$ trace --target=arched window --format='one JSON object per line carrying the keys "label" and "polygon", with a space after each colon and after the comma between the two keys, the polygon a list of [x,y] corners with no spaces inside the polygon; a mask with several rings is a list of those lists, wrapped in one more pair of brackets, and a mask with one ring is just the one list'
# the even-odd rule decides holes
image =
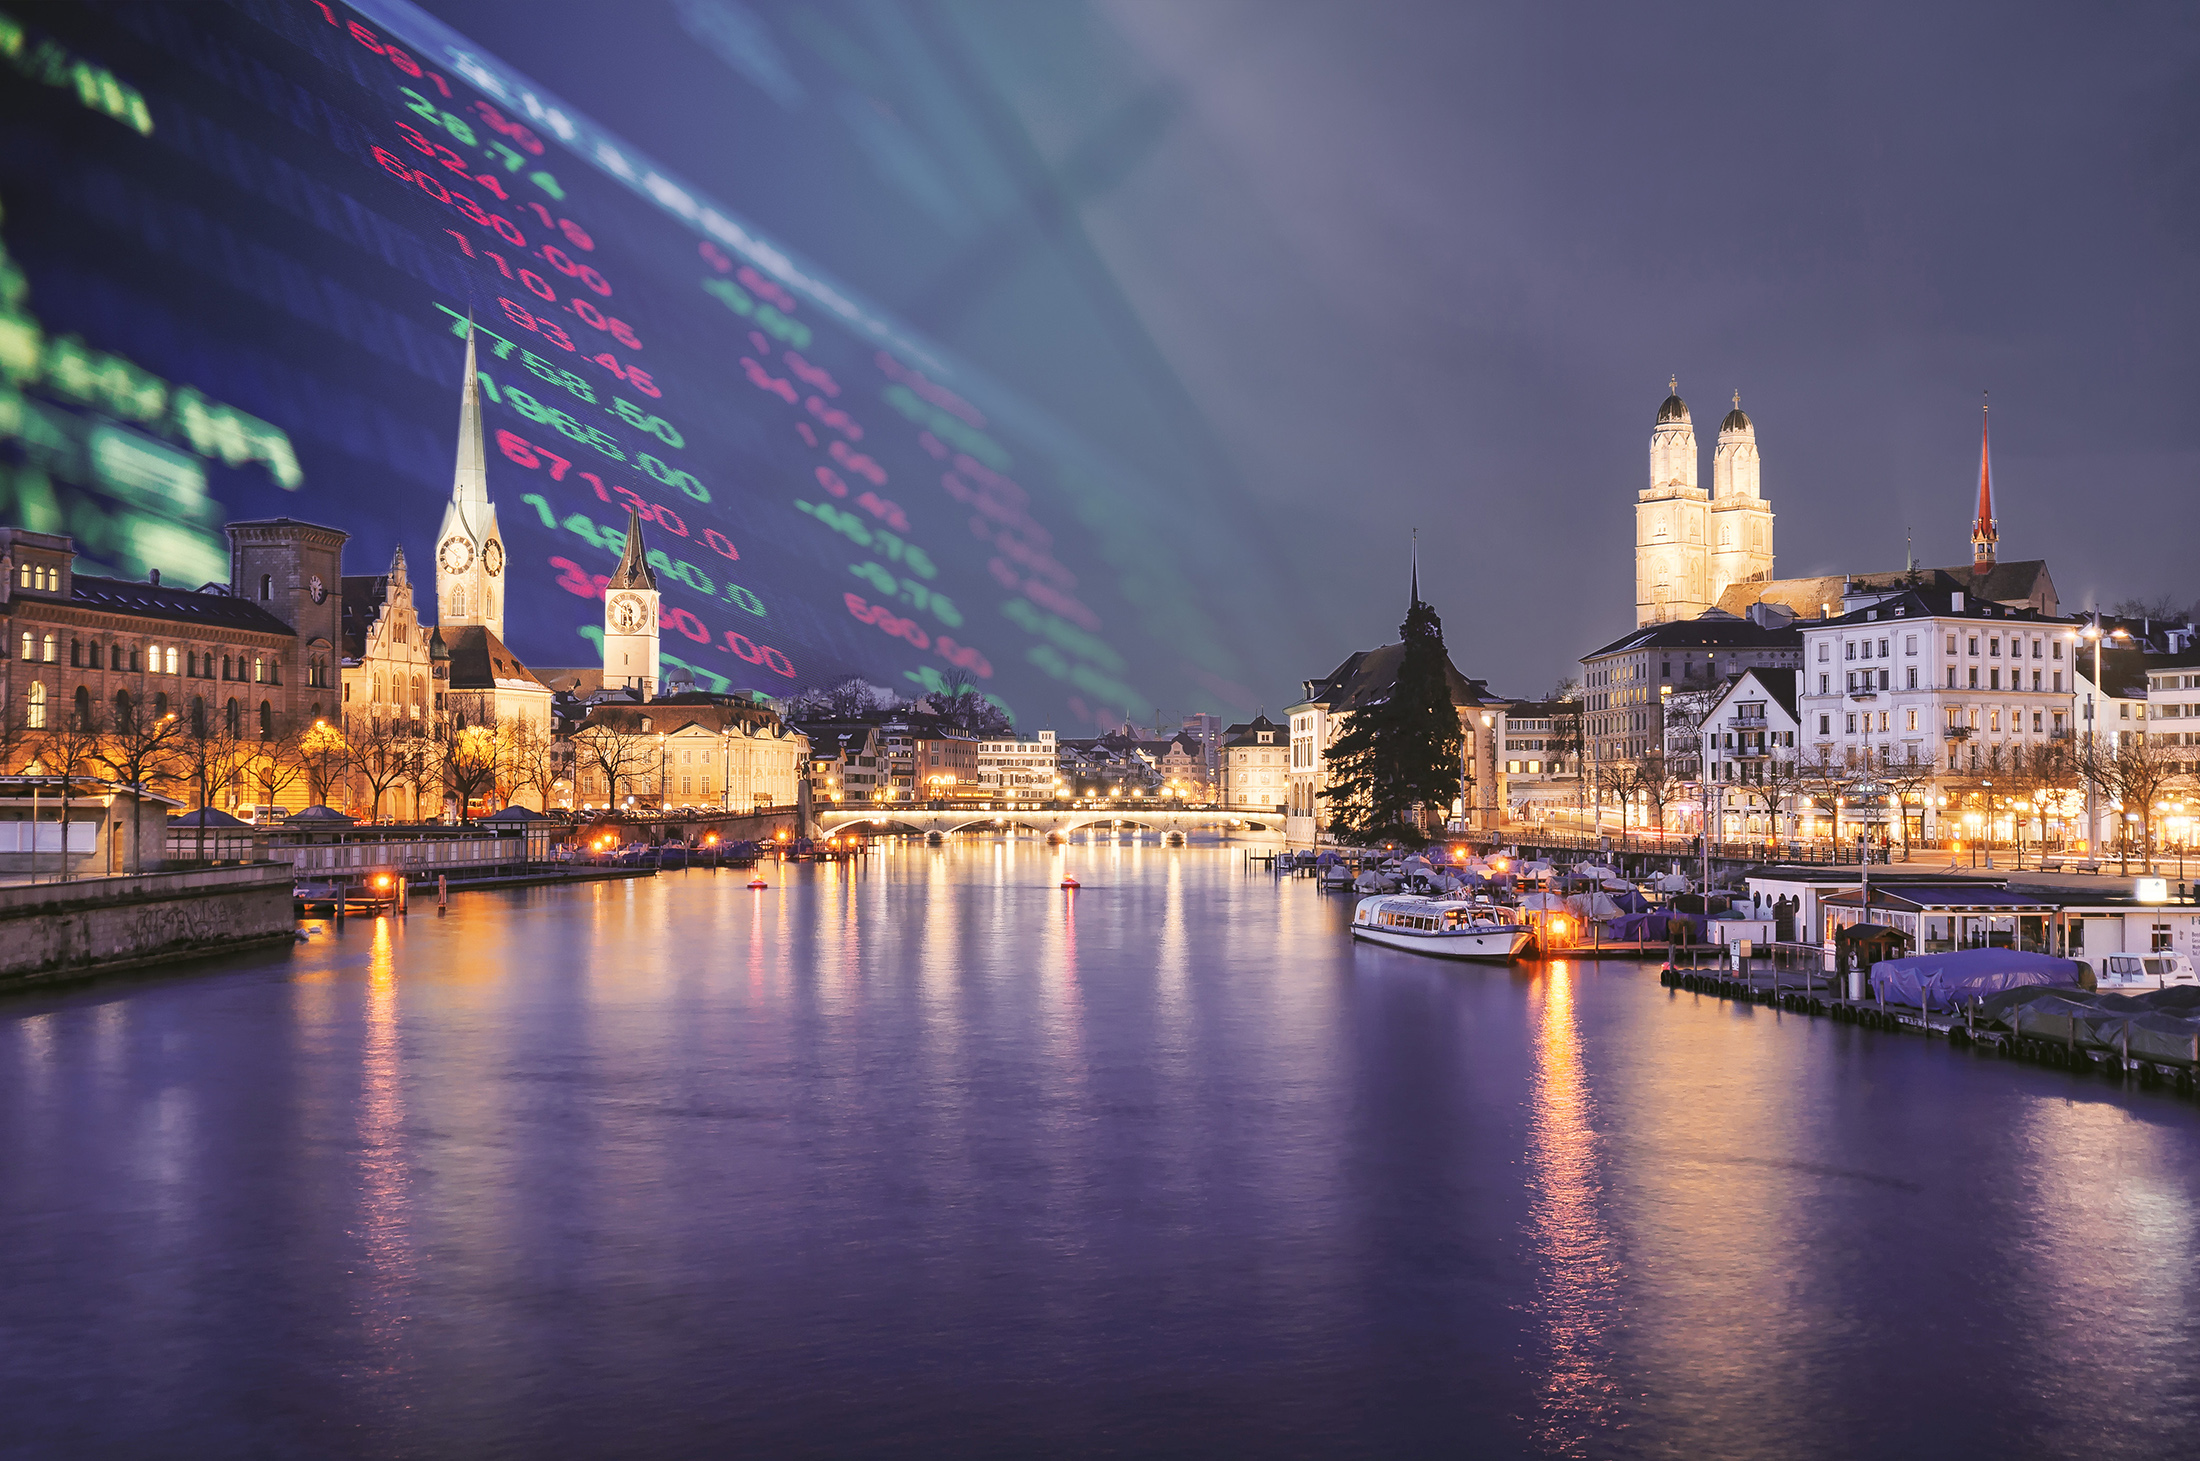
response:
{"label": "arched window", "polygon": [[227,699],[225,711],[226,733],[233,737],[241,736],[242,732],[240,706],[238,700],[234,697]]}
{"label": "arched window", "polygon": [[103,663],[103,647],[95,641],[89,645],[89,667],[96,669],[101,668]]}
{"label": "arched window", "polygon": [[179,673],[179,652],[176,646],[168,646],[165,650],[165,673],[173,675]]}
{"label": "arched window", "polygon": [[190,719],[191,732],[194,736],[202,738],[207,735],[206,712],[206,703],[202,696],[194,695],[191,700]]}
{"label": "arched window", "polygon": [[467,614],[466,601],[466,590],[461,586],[454,586],[451,592],[451,607],[450,611],[454,619],[463,619]]}
{"label": "arched window", "polygon": [[26,629],[21,636],[20,658],[26,662],[36,660],[36,641],[34,633]]}
{"label": "arched window", "polygon": [[263,574],[260,583],[260,599],[265,602],[272,598],[272,576]]}
{"label": "arched window", "polygon": [[265,659],[260,656],[254,656],[252,662],[252,682],[257,683],[263,683],[265,676]]}
{"label": "arched window", "polygon": [[72,636],[70,643],[70,663],[72,667],[82,667],[82,642]]}
{"label": "arched window", "polygon": [[80,685],[76,690],[74,696],[74,709],[76,728],[81,731],[90,731],[92,727],[92,705],[89,689]]}
{"label": "arched window", "polygon": [[26,715],[26,725],[28,729],[37,730],[46,728],[47,689],[42,681],[33,681],[29,688]]}
{"label": "arched window", "polygon": [[168,698],[165,692],[158,692],[154,697],[154,718],[156,722],[166,716],[168,712]]}
{"label": "arched window", "polygon": [[58,659],[58,635],[52,632],[48,632],[43,637],[42,645],[44,662],[55,663]]}
{"label": "arched window", "polygon": [[127,691],[119,690],[115,692],[113,703],[114,711],[114,728],[118,731],[126,731],[131,728],[133,707]]}
{"label": "arched window", "polygon": [[260,738],[264,740],[272,738],[273,732],[271,703],[264,700],[260,702],[258,714]]}

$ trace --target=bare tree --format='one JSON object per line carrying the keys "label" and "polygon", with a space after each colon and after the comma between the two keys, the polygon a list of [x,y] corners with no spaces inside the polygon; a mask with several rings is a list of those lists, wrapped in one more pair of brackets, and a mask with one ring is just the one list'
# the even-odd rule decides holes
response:
{"label": "bare tree", "polygon": [[298,738],[293,732],[269,735],[250,744],[245,769],[263,793],[262,805],[279,806],[281,794],[297,783],[306,772],[300,756]]}
{"label": "bare tree", "polygon": [[497,737],[494,725],[476,725],[463,728],[450,728],[440,739],[440,783],[449,787],[456,799],[461,823],[470,822],[472,803],[494,788],[497,771]]}
{"label": "bare tree", "polygon": [[520,791],[536,793],[541,811],[550,809],[563,764],[558,745],[543,729],[532,721],[522,718],[509,721],[499,728],[499,791],[508,805]]}
{"label": "bare tree", "polygon": [[1835,761],[1829,748],[1821,747],[1816,761],[1797,763],[1796,778],[1798,793],[1820,807],[1834,811],[1834,837],[1837,861],[1840,836],[1839,810],[1855,774],[1851,768]]}
{"label": "bare tree", "polygon": [[[69,816],[76,781],[90,778],[96,769],[103,769],[100,754],[104,737],[104,728],[98,702],[84,702],[75,707],[49,707],[50,723],[45,727],[27,730],[26,735],[35,750],[34,772],[61,778],[61,877],[66,881],[71,875],[69,851]],[[36,831],[33,827],[33,871],[36,867]]]}
{"label": "bare tree", "polygon": [[[2090,770],[2102,795],[2121,805],[2125,828],[2135,819],[2140,829],[2143,864],[2151,867],[2156,804],[2182,770],[2176,748],[2140,733],[2132,733],[2103,748]],[[2128,873],[2128,834],[2119,838],[2120,860]]]}
{"label": "bare tree", "polygon": [[420,782],[425,772],[423,761],[424,739],[420,732],[420,723],[395,716],[381,717],[358,711],[348,719],[347,738],[351,746],[350,765],[370,789],[370,818],[378,821],[384,796],[400,781]]}
{"label": "bare tree", "polygon": [[1909,858],[1911,847],[1908,807],[1914,800],[1922,807],[1935,795],[1940,772],[1937,760],[1929,756],[1919,761],[1891,761],[1880,771],[1880,780],[1888,787],[1895,815],[1900,824],[1905,861]]}
{"label": "bare tree", "polygon": [[1657,829],[1662,833],[1665,808],[1675,795],[1680,779],[1664,755],[1653,751],[1632,763],[1631,773],[1633,790],[1640,795],[1655,815]]}
{"label": "bare tree", "polygon": [[2138,596],[2126,598],[2116,603],[2108,612],[2118,617],[2181,622],[2187,617],[2189,605],[2180,602],[2176,596],[2166,591],[2149,596]]}
{"label": "bare tree", "polygon": [[330,805],[330,791],[346,781],[352,757],[352,749],[341,727],[323,720],[318,720],[299,735],[297,745],[298,758],[306,777],[311,801],[317,805]]}
{"label": "bare tree", "polygon": [[599,711],[573,737],[577,758],[603,774],[608,804],[615,809],[619,802],[621,785],[648,766],[655,749],[655,734],[640,729],[638,716],[614,708]]}
{"label": "bare tree", "polygon": [[[156,715],[139,713],[118,717],[100,740],[97,758],[116,782],[127,785],[141,801],[155,780],[167,780],[184,772],[185,743],[189,738],[189,725],[173,712]],[[141,825],[142,805],[131,816],[131,872],[142,872]]]}
{"label": "bare tree", "polygon": [[244,763],[249,748],[228,730],[223,718],[206,712],[203,705],[186,724],[186,732],[178,751],[182,777],[194,791],[198,814],[195,859],[203,862],[206,837],[206,814],[215,793],[230,785]]}

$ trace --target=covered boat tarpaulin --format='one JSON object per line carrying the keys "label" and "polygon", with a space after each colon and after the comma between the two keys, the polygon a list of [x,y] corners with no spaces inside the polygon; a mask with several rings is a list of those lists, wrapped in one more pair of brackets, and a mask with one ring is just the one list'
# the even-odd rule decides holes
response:
{"label": "covered boat tarpaulin", "polygon": [[1567,900],[1554,893],[1532,892],[1521,896],[1518,906],[1525,912],[1562,912],[1567,911]]}
{"label": "covered boat tarpaulin", "polygon": [[2080,970],[2075,961],[2039,954],[1996,948],[1958,950],[1882,961],[1872,967],[1871,983],[1874,996],[1890,1004],[1945,1010],[1969,1001],[2023,986],[2044,986],[2077,990]]}
{"label": "covered boat tarpaulin", "polygon": [[1657,891],[1664,893],[1685,893],[1691,890],[1692,886],[1691,880],[1684,875],[1676,872],[1659,876],[1651,881],[1651,886]]}
{"label": "covered boat tarpaulin", "polygon": [[1662,912],[1633,912],[1613,920],[1607,926],[1604,936],[1614,942],[1660,942],[1668,939],[1669,916]]}
{"label": "covered boat tarpaulin", "polygon": [[1607,919],[1619,916],[1625,911],[1608,895],[1599,893],[1579,893],[1566,896],[1563,901],[1567,910],[1585,919]]}
{"label": "covered boat tarpaulin", "polygon": [[1640,891],[1630,885],[1620,885],[1616,887],[1607,884],[1607,892],[1610,899],[1622,913],[1641,913],[1649,910],[1650,904]]}

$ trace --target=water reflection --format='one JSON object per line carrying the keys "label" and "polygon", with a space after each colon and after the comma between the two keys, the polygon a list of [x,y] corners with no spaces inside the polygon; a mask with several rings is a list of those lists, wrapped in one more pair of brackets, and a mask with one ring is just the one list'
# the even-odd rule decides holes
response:
{"label": "water reflection", "polygon": [[1583,1454],[1591,1438],[1615,1422],[1617,1392],[1611,1374],[1608,1334],[1615,1321],[1618,1271],[1607,1226],[1594,1113],[1574,1011],[1575,972],[1567,960],[1548,963],[1530,996],[1535,1058],[1528,1148],[1533,1239],[1539,1256],[1534,1311],[1545,1331],[1536,1433],[1545,1449],[1561,1454]]}
{"label": "water reflection", "polygon": [[385,1372],[399,1368],[403,1346],[402,1330],[410,1311],[406,1298],[413,1279],[407,1193],[409,1160],[405,1141],[398,997],[393,918],[382,916],[374,918],[367,963],[357,1120],[357,1151],[359,1206],[358,1239],[365,1260],[355,1304],[356,1317],[380,1355]]}

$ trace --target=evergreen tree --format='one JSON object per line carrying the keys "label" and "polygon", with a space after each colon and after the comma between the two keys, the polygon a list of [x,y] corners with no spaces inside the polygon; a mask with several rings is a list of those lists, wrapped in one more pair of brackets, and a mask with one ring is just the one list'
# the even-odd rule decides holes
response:
{"label": "evergreen tree", "polygon": [[1463,739],[1457,711],[1452,702],[1440,621],[1433,609],[1418,598],[1416,571],[1409,610],[1401,629],[1402,654],[1394,681],[1381,696],[1352,711],[1349,722],[1327,754],[1335,772],[1323,796],[1333,802],[1332,825],[1341,840],[1365,844],[1388,840],[1422,841],[1426,830],[1415,814],[1433,809],[1440,817],[1460,794]]}

